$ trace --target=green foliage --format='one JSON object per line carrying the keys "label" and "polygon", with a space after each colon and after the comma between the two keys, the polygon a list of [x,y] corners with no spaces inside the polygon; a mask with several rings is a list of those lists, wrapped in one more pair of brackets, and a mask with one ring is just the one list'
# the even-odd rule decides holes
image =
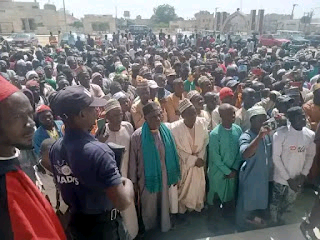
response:
{"label": "green foliage", "polygon": [[151,18],[154,22],[159,23],[159,22],[164,23],[168,23],[171,21],[176,20],[177,16],[175,12],[175,8],[172,6],[168,4],[163,4],[153,9],[154,13]]}
{"label": "green foliage", "polygon": [[78,29],[83,28],[83,23],[80,21],[76,21],[73,23],[69,25],[72,26]]}

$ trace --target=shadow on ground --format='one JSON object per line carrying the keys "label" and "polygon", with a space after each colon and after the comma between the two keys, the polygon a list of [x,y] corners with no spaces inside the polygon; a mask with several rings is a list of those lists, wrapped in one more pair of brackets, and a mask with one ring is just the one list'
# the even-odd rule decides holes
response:
{"label": "shadow on ground", "polygon": [[[206,208],[203,212],[199,213],[195,212],[187,213],[187,216],[186,216],[188,223],[182,226],[178,226],[174,229],[166,233],[161,233],[159,229],[150,231],[144,234],[144,238],[140,238],[138,239],[153,240],[192,240],[205,238],[228,234],[236,233],[237,231],[235,224],[231,221],[224,220],[220,218],[212,218],[209,213],[209,212]],[[293,209],[289,212],[284,215],[285,220],[287,224],[292,224],[301,222],[303,217],[311,210],[315,197],[314,191],[310,189],[305,189],[303,193],[297,198],[296,203]]]}

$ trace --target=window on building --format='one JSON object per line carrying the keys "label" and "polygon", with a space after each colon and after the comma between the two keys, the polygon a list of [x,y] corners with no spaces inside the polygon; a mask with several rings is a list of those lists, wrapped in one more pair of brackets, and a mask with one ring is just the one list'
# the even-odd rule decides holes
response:
{"label": "window on building", "polygon": [[36,6],[32,6],[33,9],[38,9],[40,7]]}

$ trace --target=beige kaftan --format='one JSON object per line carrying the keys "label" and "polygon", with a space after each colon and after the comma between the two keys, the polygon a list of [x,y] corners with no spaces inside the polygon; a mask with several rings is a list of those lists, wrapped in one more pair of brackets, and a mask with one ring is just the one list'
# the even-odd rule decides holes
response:
{"label": "beige kaftan", "polygon": [[[175,141],[180,161],[181,173],[181,180],[178,185],[179,212],[183,214],[187,210],[194,210],[200,212],[204,206],[205,194],[205,172],[204,167],[196,167],[195,163],[198,158],[205,159],[206,153],[206,147],[208,143],[208,138],[207,121],[203,118],[197,117],[194,127],[195,128],[190,131],[188,127],[184,124],[183,120],[180,120],[171,124],[171,128]],[[192,135],[194,131],[194,138]]]}
{"label": "beige kaftan", "polygon": [[[121,169],[120,169],[122,177],[127,177],[128,175],[129,156],[130,148],[130,138],[134,131],[133,127],[129,122],[123,121],[122,120],[120,130],[116,132],[110,130],[108,126],[108,124],[106,124],[106,131],[109,135],[109,136],[106,142],[112,142],[121,145],[125,147],[125,151],[122,160]],[[138,222],[136,209],[134,203],[132,203],[126,210],[121,212],[121,216],[123,217],[124,223],[129,233],[133,240],[136,236],[137,236],[139,228],[138,227]]]}

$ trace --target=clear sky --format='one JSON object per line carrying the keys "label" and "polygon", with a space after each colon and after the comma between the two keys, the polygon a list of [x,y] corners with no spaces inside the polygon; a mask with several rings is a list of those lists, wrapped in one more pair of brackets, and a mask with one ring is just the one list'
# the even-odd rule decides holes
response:
{"label": "clear sky", "polygon": [[[65,0],[66,8],[69,12],[74,14],[74,16],[79,18],[86,14],[111,14],[115,16],[117,6],[118,17],[122,17],[125,10],[130,10],[131,18],[135,18],[138,14],[145,18],[150,18],[153,13],[153,8],[162,4],[169,4],[174,6],[178,15],[186,19],[194,17],[194,13],[195,13],[201,10],[206,10],[213,13],[217,7],[219,11],[226,11],[230,13],[234,12],[242,4],[242,12],[249,13],[251,9],[265,9],[265,13],[274,13],[291,14],[292,6],[293,2],[299,5],[295,7],[295,18],[299,18],[303,16],[304,12],[309,12],[311,9],[319,7],[314,12],[314,17],[320,18],[320,0],[212,0],[170,0],[103,0]],[[63,7],[62,0],[51,0],[50,2],[55,4],[58,9]],[[40,0],[39,2],[43,5],[48,0]]]}

